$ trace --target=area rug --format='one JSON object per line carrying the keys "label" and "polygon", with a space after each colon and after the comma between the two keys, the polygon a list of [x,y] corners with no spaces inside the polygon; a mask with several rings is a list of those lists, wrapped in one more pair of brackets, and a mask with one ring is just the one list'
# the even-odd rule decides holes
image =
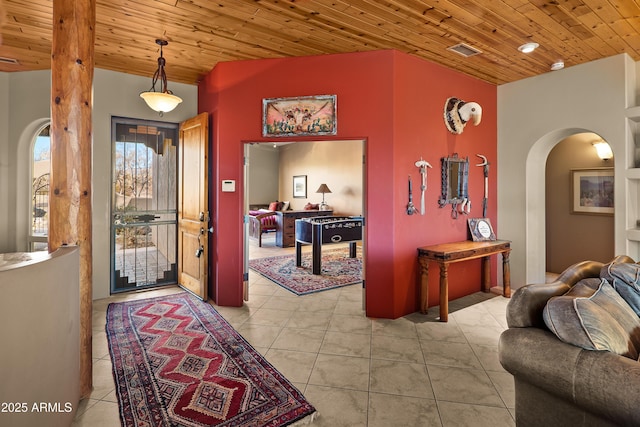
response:
{"label": "area rug", "polygon": [[211,306],[186,293],[141,300],[110,304],[108,308],[106,329],[120,411],[122,426],[173,426],[275,427],[309,424],[316,414],[313,406],[308,403],[299,391],[242,338]]}
{"label": "area rug", "polygon": [[359,249],[356,258],[348,258],[348,248],[334,250],[323,250],[321,262],[321,275],[312,275],[312,257],[311,252],[302,252],[302,267],[297,267],[295,261],[295,254],[255,259],[249,261],[250,268],[288,290],[298,295],[302,295],[332,289],[357,283],[362,282],[362,257]]}

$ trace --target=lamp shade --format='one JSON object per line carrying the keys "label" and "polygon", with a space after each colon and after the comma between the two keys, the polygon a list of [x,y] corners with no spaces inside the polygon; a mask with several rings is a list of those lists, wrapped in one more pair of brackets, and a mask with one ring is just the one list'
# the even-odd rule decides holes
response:
{"label": "lamp shade", "polygon": [[162,113],[169,112],[176,108],[178,104],[182,102],[182,99],[178,96],[167,93],[158,92],[152,91],[142,92],[140,95],[145,101],[148,106],[155,111]]}
{"label": "lamp shade", "polygon": [[322,183],[316,192],[317,193],[331,193],[331,191],[326,184]]}

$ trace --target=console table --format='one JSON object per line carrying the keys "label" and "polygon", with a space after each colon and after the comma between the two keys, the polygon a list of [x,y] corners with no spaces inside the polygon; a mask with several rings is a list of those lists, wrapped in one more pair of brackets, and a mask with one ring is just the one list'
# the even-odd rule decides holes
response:
{"label": "console table", "polygon": [[333,216],[333,210],[327,210],[323,211],[317,210],[289,210],[285,211],[276,211],[276,245],[279,247],[292,247],[295,243],[295,219],[322,216]]}
{"label": "console table", "polygon": [[503,263],[503,297],[511,297],[509,255],[511,250],[509,241],[497,240],[495,241],[464,241],[427,246],[418,248],[418,260],[421,267],[420,300],[420,311],[425,315],[428,311],[428,265],[430,261],[438,263],[440,267],[440,322],[448,322],[448,266],[452,263],[482,258],[482,291],[489,292],[490,288],[490,256],[501,252]]}

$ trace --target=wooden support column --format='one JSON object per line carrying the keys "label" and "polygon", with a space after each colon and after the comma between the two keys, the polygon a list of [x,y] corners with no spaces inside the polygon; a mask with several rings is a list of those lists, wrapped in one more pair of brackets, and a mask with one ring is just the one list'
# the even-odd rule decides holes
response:
{"label": "wooden support column", "polygon": [[62,245],[78,245],[80,250],[80,385],[81,398],[89,397],[92,387],[92,220],[91,216],[92,182],[91,178],[92,142],[92,91],[94,68],[95,16],[95,0],[53,0],[53,12],[51,122],[51,166],[49,232],[49,251],[52,252]]}

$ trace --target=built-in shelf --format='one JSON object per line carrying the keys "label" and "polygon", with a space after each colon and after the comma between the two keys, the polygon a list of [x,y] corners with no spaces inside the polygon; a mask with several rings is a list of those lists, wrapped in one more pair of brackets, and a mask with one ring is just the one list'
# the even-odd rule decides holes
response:
{"label": "built-in shelf", "polygon": [[631,107],[626,109],[626,117],[631,120],[635,122],[640,122],[640,106],[635,106],[637,107]]}
{"label": "built-in shelf", "polygon": [[629,229],[626,231],[627,239],[629,240],[636,241],[640,241],[640,229],[636,228],[637,229]]}
{"label": "built-in shelf", "polygon": [[[636,224],[640,218],[640,213],[636,211],[640,201],[640,167],[633,167],[625,170],[625,177],[627,181],[628,191],[628,207],[633,210],[628,212],[631,217],[625,220]],[[640,135],[640,106],[626,108],[625,114],[632,133],[627,139],[626,145],[634,148],[634,152],[633,156],[635,165],[638,165],[638,148],[635,141]],[[627,254],[636,260],[640,255],[640,227],[626,229],[626,236],[627,242],[626,246]]]}
{"label": "built-in shelf", "polygon": [[640,168],[630,168],[625,171],[626,178],[631,179],[640,179]]}

